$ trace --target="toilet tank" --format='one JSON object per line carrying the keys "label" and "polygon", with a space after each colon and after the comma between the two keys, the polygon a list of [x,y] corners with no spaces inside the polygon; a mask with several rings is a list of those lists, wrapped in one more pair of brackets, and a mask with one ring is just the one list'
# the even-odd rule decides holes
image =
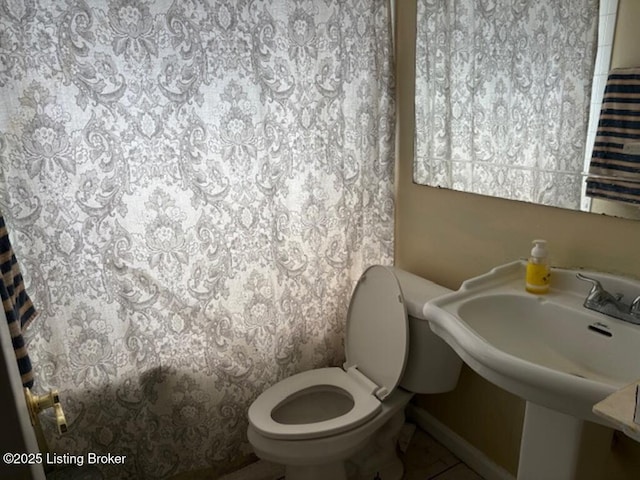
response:
{"label": "toilet tank", "polygon": [[447,343],[431,331],[428,320],[423,313],[423,307],[426,302],[437,297],[451,292],[451,290],[408,272],[395,268],[394,273],[400,283],[409,319],[409,341],[408,358],[400,385],[405,389],[415,393],[443,393],[454,389],[457,384],[462,364],[462,360]]}

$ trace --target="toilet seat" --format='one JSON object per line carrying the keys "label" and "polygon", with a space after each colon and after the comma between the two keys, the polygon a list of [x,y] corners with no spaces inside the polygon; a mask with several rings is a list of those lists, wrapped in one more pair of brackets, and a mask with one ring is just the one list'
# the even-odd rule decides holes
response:
{"label": "toilet seat", "polygon": [[[409,338],[407,313],[399,282],[391,268],[377,265],[366,270],[360,278],[352,296],[347,317],[346,346],[346,361],[343,369],[335,367],[312,370],[297,374],[283,380],[264,391],[250,406],[248,414],[249,420],[254,429],[265,437],[290,440],[319,438],[329,436],[352,429],[366,422],[381,410],[381,401],[393,392],[402,377],[407,358]],[[331,390],[333,397],[348,396],[354,404],[350,408],[339,410],[335,417],[319,420],[284,422],[273,418],[276,409],[309,395],[320,394]],[[322,401],[317,398],[306,404],[300,400],[296,405],[311,406],[317,405]]]}
{"label": "toilet seat", "polygon": [[[303,372],[284,379],[263,392],[250,406],[248,414],[250,422],[255,429],[264,436],[277,439],[305,439],[329,436],[351,429],[365,422],[378,413],[381,407],[380,401],[363,385],[348,373],[337,367],[329,367]],[[272,417],[272,412],[280,405],[298,393],[310,388],[317,387],[325,387],[338,389],[351,398],[354,406],[345,414],[321,422],[298,424],[286,424],[275,421]]]}

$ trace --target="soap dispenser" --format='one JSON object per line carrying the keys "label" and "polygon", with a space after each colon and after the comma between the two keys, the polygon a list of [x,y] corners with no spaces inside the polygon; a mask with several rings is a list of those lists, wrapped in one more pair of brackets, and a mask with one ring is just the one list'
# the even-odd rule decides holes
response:
{"label": "soap dispenser", "polygon": [[533,245],[526,269],[526,290],[531,293],[538,294],[543,294],[548,292],[550,283],[550,268],[548,262],[548,253],[546,240],[534,240]]}

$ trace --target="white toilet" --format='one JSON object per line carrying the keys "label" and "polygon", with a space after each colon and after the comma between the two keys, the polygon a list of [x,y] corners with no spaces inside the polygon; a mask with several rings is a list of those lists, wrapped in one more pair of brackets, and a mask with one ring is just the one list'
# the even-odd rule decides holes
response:
{"label": "white toilet", "polygon": [[248,438],[256,454],[262,459],[285,465],[286,480],[345,479],[369,479],[396,480],[402,478],[403,466],[396,453],[396,440],[404,421],[404,408],[414,393],[439,393],[452,390],[457,383],[462,361],[448,345],[431,331],[422,313],[422,307],[427,301],[450,291],[427,280],[393,267],[372,266],[363,273],[352,295],[347,318],[345,368],[323,368],[299,373],[283,380],[263,392],[249,408]]}

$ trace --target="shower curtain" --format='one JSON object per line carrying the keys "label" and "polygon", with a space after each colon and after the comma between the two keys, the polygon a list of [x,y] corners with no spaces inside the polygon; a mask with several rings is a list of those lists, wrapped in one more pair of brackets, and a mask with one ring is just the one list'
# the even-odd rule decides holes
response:
{"label": "shower curtain", "polygon": [[352,288],[366,265],[392,262],[394,105],[390,12],[387,0],[194,0],[190,1],[94,0],[0,1],[0,201],[29,293],[41,314],[27,332],[37,391],[59,388],[70,432],[59,437],[50,425],[47,434],[52,453],[127,455],[124,466],[101,466],[106,478],[162,478],[193,469],[232,465],[251,453],[245,436],[247,408],[263,389],[287,376],[314,367],[341,364],[346,310]]}

